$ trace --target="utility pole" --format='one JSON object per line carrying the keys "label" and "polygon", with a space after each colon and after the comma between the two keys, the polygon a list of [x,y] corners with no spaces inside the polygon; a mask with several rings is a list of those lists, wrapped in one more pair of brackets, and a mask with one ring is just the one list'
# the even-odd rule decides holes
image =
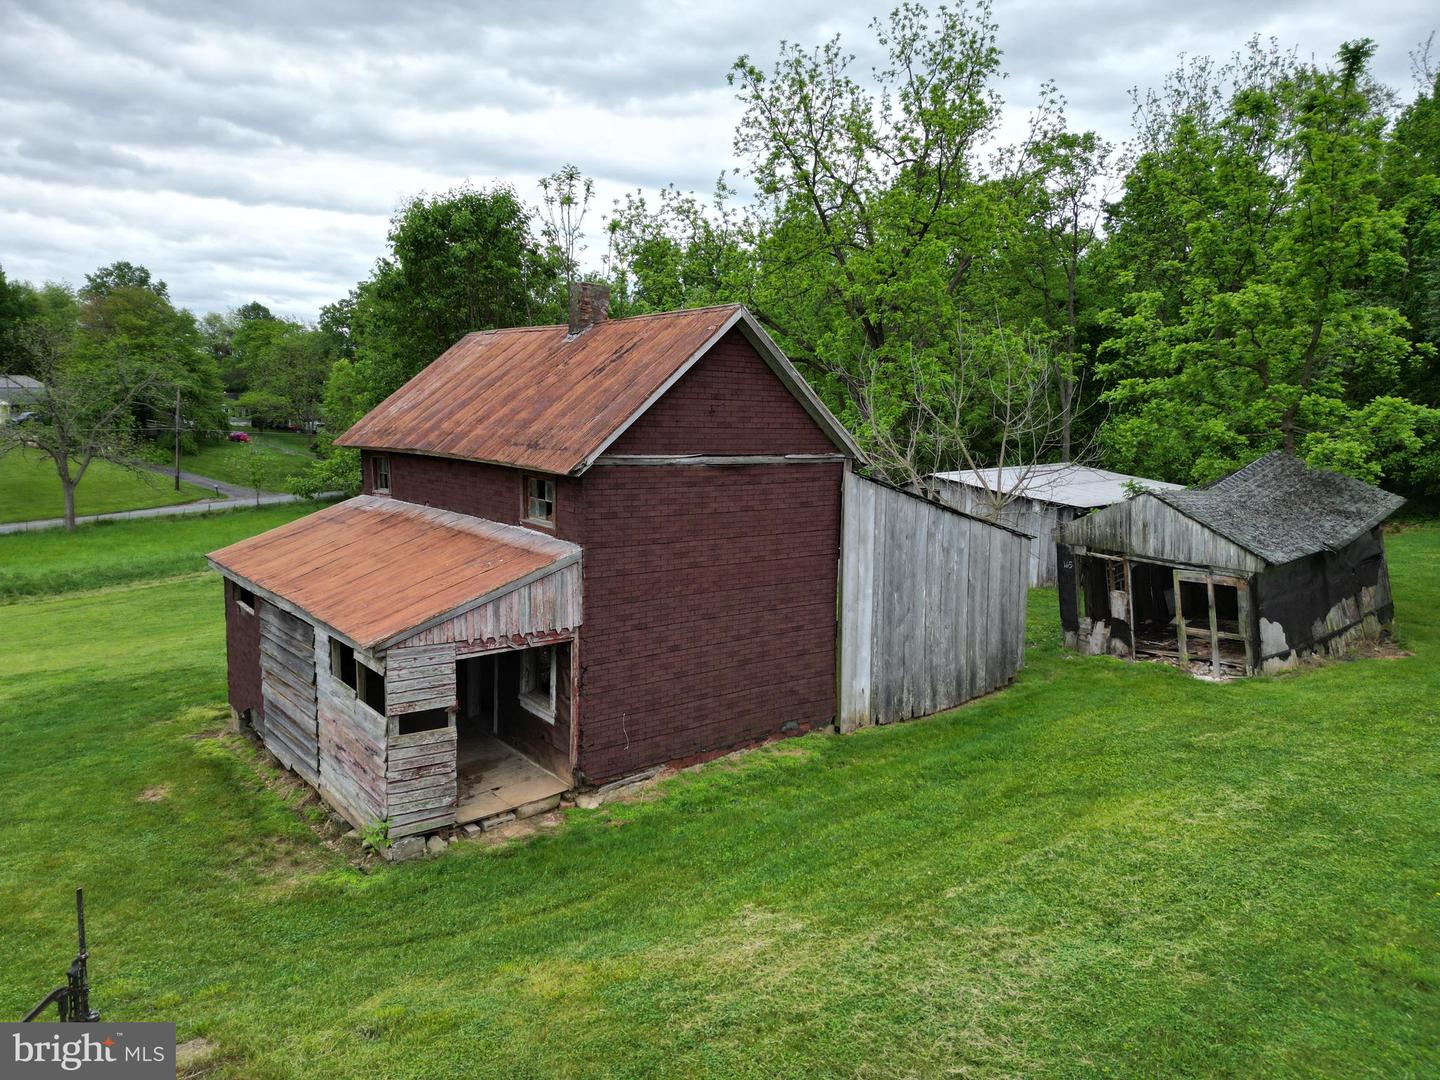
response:
{"label": "utility pole", "polygon": [[181,391],[177,385],[176,391],[173,436],[174,462],[174,482],[176,492],[180,491],[181,480],[180,459],[181,455],[180,438],[181,408]]}

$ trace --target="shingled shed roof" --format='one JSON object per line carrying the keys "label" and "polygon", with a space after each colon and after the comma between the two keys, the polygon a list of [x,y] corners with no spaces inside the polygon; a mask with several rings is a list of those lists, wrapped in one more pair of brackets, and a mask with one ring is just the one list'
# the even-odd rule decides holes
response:
{"label": "shingled shed roof", "polygon": [[1207,486],[1177,491],[1155,491],[1154,497],[1275,566],[1327,549],[1339,548],[1380,523],[1404,503],[1403,498],[1347,476],[1311,467],[1294,457],[1278,450]]}
{"label": "shingled shed roof", "polygon": [[577,546],[531,530],[382,497],[358,496],[209,554],[213,567],[262,593],[280,599],[366,649],[375,649],[422,625],[575,562],[581,555]]}
{"label": "shingled shed roof", "polygon": [[566,325],[492,330],[468,334],[335,441],[342,446],[403,451],[489,462],[560,475],[581,472],[731,329],[739,329],[841,451],[860,457],[859,448],[743,306],[728,305],[599,322],[576,335]]}

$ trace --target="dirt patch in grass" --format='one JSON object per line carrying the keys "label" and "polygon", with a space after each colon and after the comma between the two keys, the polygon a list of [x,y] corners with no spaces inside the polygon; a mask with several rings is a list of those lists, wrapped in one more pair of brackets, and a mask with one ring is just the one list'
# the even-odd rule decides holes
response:
{"label": "dirt patch in grass", "polygon": [[151,803],[158,803],[163,801],[169,796],[169,789],[168,785],[161,785],[148,788],[142,791],[137,797],[137,801]]}

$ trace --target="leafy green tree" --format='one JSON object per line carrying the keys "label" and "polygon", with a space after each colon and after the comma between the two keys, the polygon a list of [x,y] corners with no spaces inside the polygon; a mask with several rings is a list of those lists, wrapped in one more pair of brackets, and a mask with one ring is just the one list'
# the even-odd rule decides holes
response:
{"label": "leafy green tree", "polygon": [[[1033,202],[1040,185],[1028,179],[1038,169],[1031,144],[1049,134],[1057,122],[1058,96],[1046,86],[1025,141],[993,152],[1000,112],[1000,55],[989,4],[934,10],[907,3],[871,26],[885,61],[865,83],[850,74],[853,59],[835,39],[810,51],[787,43],[768,74],[743,56],[729,73],[744,109],[734,142],[760,195],[751,228],[756,275],[747,299],[839,415],[873,449],[935,441],[925,419],[946,409],[962,362],[962,340],[999,321],[1030,331],[1039,304],[1019,302],[1022,288],[1006,266],[1013,233],[1039,212],[1012,205],[1018,199]],[[994,461],[1004,443],[997,433],[969,444],[973,455]],[[942,395],[922,410],[911,406],[915,381]],[[986,414],[994,405],[968,393],[969,408]],[[877,387],[893,401],[876,402]]]}
{"label": "leafy green tree", "polygon": [[593,179],[583,175],[577,166],[568,163],[555,172],[539,180],[542,196],[541,210],[543,215],[542,234],[560,268],[566,286],[575,281],[579,271],[578,257],[583,250],[583,224],[594,195]]}
{"label": "leafy green tree", "polygon": [[[565,307],[563,267],[537,240],[529,211],[508,185],[482,190],[466,185],[437,196],[416,196],[391,219],[388,256],[379,260],[372,276],[322,315],[321,328],[326,339],[345,343],[338,354],[347,359],[333,366],[322,409],[328,436],[339,434],[468,332],[562,320]],[[327,459],[316,466],[317,475],[330,476],[337,463],[355,463],[353,485],[358,483],[358,461],[346,453],[330,458],[329,438],[321,440],[321,452]]]}
{"label": "leafy green tree", "polygon": [[162,445],[171,446],[176,391],[180,394],[183,439],[192,446],[196,439],[218,439],[228,428],[221,384],[214,358],[206,348],[195,318],[188,311],[177,310],[161,292],[137,284],[83,292],[75,332],[69,347],[69,359],[77,365],[104,371],[144,373],[144,390],[130,397],[130,410],[137,427],[155,430]]}
{"label": "leafy green tree", "polygon": [[334,358],[330,340],[322,333],[297,322],[270,317],[245,320],[234,335],[234,365],[245,372],[247,389],[238,399],[257,419],[274,426],[296,425],[306,429],[319,418],[326,380]]}
{"label": "leafy green tree", "polygon": [[[18,331],[30,370],[42,385],[33,420],[0,426],[0,455],[21,450],[43,455],[51,461],[63,492],[65,529],[75,530],[75,493],[93,461],[105,461],[136,469],[139,430],[133,412],[160,383],[163,373],[142,355],[123,349],[99,351],[79,347],[83,337],[73,296],[65,288],[51,289],[47,313],[27,320]],[[61,295],[69,299],[69,320],[61,316]]]}
{"label": "leafy green tree", "polygon": [[121,260],[100,268],[93,273],[86,275],[86,282],[78,292],[82,300],[98,299],[118,289],[142,289],[152,292],[158,297],[168,301],[168,287],[163,280],[155,279],[146,267]]}
{"label": "leafy green tree", "polygon": [[691,192],[683,193],[673,186],[661,189],[653,203],[640,191],[625,194],[606,223],[608,246],[607,262],[613,287],[612,308],[618,315],[639,314],[749,300],[755,276],[755,264],[742,213],[735,204],[734,193],[721,176],[708,204]]}
{"label": "leafy green tree", "polygon": [[1414,57],[1419,93],[1398,115],[1389,141],[1383,171],[1388,202],[1404,217],[1403,244],[1404,269],[1395,290],[1395,303],[1409,323],[1412,339],[1419,347],[1409,359],[1403,381],[1406,395],[1431,406],[1440,406],[1440,263],[1440,73],[1432,69],[1429,43]]}
{"label": "leafy green tree", "polygon": [[1424,439],[1433,419],[1425,408],[1391,395],[1412,349],[1403,315],[1386,299],[1386,288],[1402,270],[1402,216],[1380,201],[1385,122],[1381,94],[1366,75],[1373,45],[1368,41],[1345,44],[1334,69],[1305,64],[1253,41],[1246,53],[1224,67],[1193,60],[1173,76],[1163,92],[1140,101],[1137,155],[1112,216],[1109,265],[1117,268],[1118,308],[1108,318],[1112,336],[1101,346],[1111,415],[1103,432],[1111,462],[1142,473],[1186,481],[1207,481],[1276,446],[1302,454],[1310,461],[1374,480],[1395,456]]}

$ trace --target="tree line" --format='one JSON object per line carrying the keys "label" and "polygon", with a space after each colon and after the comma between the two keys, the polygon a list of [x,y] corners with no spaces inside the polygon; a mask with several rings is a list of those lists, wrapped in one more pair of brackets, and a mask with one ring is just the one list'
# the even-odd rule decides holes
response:
{"label": "tree line", "polygon": [[277,318],[258,303],[198,320],[171,307],[163,285],[127,263],[102,270],[80,290],[0,284],[0,365],[22,372],[43,352],[124,365],[151,354],[163,372],[136,395],[129,416],[138,421],[178,384],[188,413],[218,427],[221,389],[258,416],[303,424],[322,420],[321,458],[300,490],[355,489],[357,461],[327,442],[470,330],[564,321],[567,285],[581,275],[609,282],[615,317],[732,301],[750,307],[891,479],[910,483],[947,468],[1079,459],[1163,480],[1203,484],[1273,448],[1412,494],[1440,494],[1440,86],[1426,45],[1413,56],[1417,83],[1409,98],[1373,79],[1371,41],[1344,42],[1331,62],[1315,62],[1257,38],[1227,60],[1187,59],[1157,88],[1133,94],[1133,134],[1119,147],[1070,123],[1058,88],[1044,86],[1019,137],[1002,138],[1001,58],[990,8],[984,1],[948,9],[906,4],[870,26],[881,64],[863,74],[839,37],[810,48],[784,43],[768,65],[741,56],[728,74],[743,111],[733,139],[741,167],[703,195],[672,188],[627,194],[603,220],[603,249],[585,250],[586,218],[595,213],[593,183],[572,164],[541,180],[537,206],[503,184],[415,196],[392,216],[386,251],[368,276],[309,325]]}

